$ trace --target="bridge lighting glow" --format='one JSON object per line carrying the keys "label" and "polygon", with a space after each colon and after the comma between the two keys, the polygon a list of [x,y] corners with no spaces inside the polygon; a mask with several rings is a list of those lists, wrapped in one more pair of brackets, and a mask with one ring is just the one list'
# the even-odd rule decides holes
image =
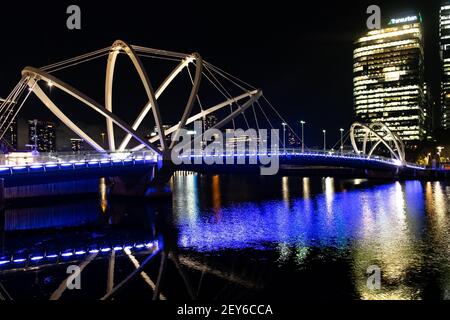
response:
{"label": "bridge lighting glow", "polygon": [[0,265],[5,265],[9,263],[11,262],[8,260],[0,260]]}
{"label": "bridge lighting glow", "polygon": [[401,161],[397,159],[396,159],[392,162],[397,166],[402,166],[403,165],[402,161]]}
{"label": "bridge lighting glow", "polygon": [[107,247],[108,248],[102,248],[100,251],[104,253],[111,251],[111,248]]}
{"label": "bridge lighting glow", "polygon": [[14,259],[13,262],[16,263],[22,263],[26,261],[26,259],[24,258],[20,258],[18,259]]}
{"label": "bridge lighting glow", "polygon": [[66,253],[62,253],[61,256],[64,257],[69,257],[73,256],[73,253],[71,252],[64,252]]}
{"label": "bridge lighting glow", "polygon": [[48,87],[51,88],[53,85],[52,81],[48,81],[50,82],[47,82]]}
{"label": "bridge lighting glow", "polygon": [[75,255],[82,255],[86,254],[86,251],[82,250],[78,251],[77,252],[76,250]]}
{"label": "bridge lighting glow", "polygon": [[39,261],[45,258],[42,256],[35,256],[31,258],[31,261]]}
{"label": "bridge lighting glow", "polygon": [[49,254],[51,255],[46,255],[46,258],[51,259],[57,258],[59,256],[56,254]]}

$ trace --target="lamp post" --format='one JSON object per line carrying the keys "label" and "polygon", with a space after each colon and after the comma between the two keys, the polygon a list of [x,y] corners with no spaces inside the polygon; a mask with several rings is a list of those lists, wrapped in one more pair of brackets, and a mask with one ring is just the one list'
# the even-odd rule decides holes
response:
{"label": "lamp post", "polygon": [[287,124],[283,122],[282,124],[283,128],[283,145],[284,153],[286,153],[286,127]]}
{"label": "lamp post", "polygon": [[340,144],[341,154],[343,154],[343,135],[344,129],[342,128],[340,128]]}
{"label": "lamp post", "polygon": [[101,134],[102,141],[102,145],[105,146],[105,134],[103,131]]}
{"label": "lamp post", "polygon": [[38,137],[37,128],[38,120],[36,119],[33,120],[34,128],[34,150],[32,151],[37,152],[38,148],[38,141],[37,143]]}
{"label": "lamp post", "polygon": [[304,127],[305,121],[301,120],[303,121],[300,121],[301,127],[301,141],[302,139],[301,144],[302,144],[301,147],[301,153],[304,153]]}
{"label": "lamp post", "polygon": [[323,132],[323,143],[324,153],[326,150],[326,131],[325,129],[321,132]]}

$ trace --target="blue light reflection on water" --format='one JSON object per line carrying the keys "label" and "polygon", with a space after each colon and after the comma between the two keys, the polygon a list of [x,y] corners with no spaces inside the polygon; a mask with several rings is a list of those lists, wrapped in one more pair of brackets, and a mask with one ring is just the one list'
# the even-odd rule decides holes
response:
{"label": "blue light reflection on water", "polygon": [[[417,181],[396,182],[358,189],[335,191],[333,178],[323,179],[322,187],[323,192],[308,196],[308,181],[301,178],[283,178],[281,184],[282,196],[280,200],[273,200],[229,203],[220,208],[220,220],[216,219],[213,210],[205,208],[200,215],[197,174],[181,178],[190,188],[183,188],[184,195],[177,195],[174,189],[174,210],[179,230],[179,245],[201,251],[212,251],[225,249],[262,248],[281,243],[298,246],[322,246],[344,247],[353,241],[374,241],[378,242],[391,238],[397,241],[399,236],[413,238],[418,236],[424,224],[425,202],[423,184]],[[299,184],[301,192],[295,193],[288,188],[292,183],[287,184],[287,179],[292,180]],[[181,182],[175,178],[175,186]]]}

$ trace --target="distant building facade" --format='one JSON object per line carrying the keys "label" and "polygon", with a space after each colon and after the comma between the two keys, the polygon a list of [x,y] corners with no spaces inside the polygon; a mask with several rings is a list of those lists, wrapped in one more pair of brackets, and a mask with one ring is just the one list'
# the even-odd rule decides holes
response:
{"label": "distant building facade", "polygon": [[370,31],[356,41],[353,58],[353,86],[354,108],[356,120],[364,123],[375,122],[381,122],[387,125],[393,132],[397,133],[408,146],[412,147],[427,137],[430,112],[427,111],[424,87],[424,48],[421,17],[417,15],[395,19],[391,19],[385,28]]}
{"label": "distant building facade", "polygon": [[441,126],[445,129],[450,129],[450,1],[449,3],[440,7],[439,22],[439,34],[440,46],[441,68],[441,95],[440,99],[441,109]]}
{"label": "distant building facade", "polygon": [[36,146],[36,150],[40,152],[56,152],[56,131],[55,124],[52,122],[43,121],[35,120],[28,120],[29,136],[29,145]]}
{"label": "distant building facade", "polygon": [[74,152],[79,152],[84,151],[84,140],[79,138],[71,138],[70,140],[71,146],[71,150]]}

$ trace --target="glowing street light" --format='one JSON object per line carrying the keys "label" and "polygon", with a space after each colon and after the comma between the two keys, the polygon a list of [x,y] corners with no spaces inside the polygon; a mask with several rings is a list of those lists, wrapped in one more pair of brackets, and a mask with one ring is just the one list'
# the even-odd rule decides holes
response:
{"label": "glowing street light", "polygon": [[301,120],[303,121],[300,121],[301,127],[301,141],[302,139],[301,143],[302,143],[301,153],[304,153],[304,127],[305,121]]}
{"label": "glowing street light", "polygon": [[324,130],[326,129],[322,130],[323,134],[323,148],[325,152],[326,150],[326,130]]}
{"label": "glowing street light", "polygon": [[340,128],[340,143],[341,155],[343,152],[343,135],[344,129],[342,128]]}
{"label": "glowing street light", "polygon": [[282,124],[283,128],[283,143],[284,153],[286,153],[286,126],[287,124],[283,122]]}

